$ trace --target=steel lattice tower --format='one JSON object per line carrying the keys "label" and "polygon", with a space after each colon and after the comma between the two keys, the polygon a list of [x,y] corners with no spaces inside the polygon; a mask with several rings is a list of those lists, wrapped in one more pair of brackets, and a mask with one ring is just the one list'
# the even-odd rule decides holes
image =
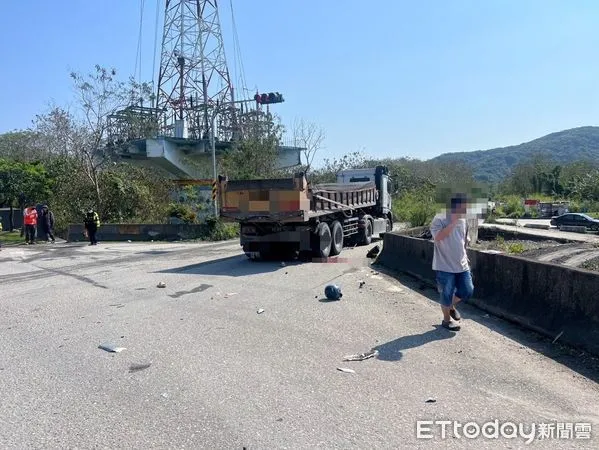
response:
{"label": "steel lattice tower", "polygon": [[217,5],[217,0],[166,0],[164,27],[156,103],[156,107],[161,113],[161,127],[164,134],[177,137],[187,137],[193,139],[209,139],[213,115],[219,115],[214,131],[216,139],[229,142],[234,137],[238,128],[233,90],[227,65]]}

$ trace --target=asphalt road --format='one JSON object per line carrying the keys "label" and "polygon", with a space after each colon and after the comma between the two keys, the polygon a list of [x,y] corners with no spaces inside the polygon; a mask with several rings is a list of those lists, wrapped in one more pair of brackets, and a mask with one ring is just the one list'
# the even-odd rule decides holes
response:
{"label": "asphalt road", "polygon": [[[591,441],[573,438],[542,440],[525,447],[548,448],[597,448],[599,428],[599,361],[550,342],[470,307],[463,307],[463,329],[455,334],[439,328],[440,313],[435,293],[407,280],[374,273],[365,257],[366,248],[346,249],[337,263],[253,263],[240,254],[237,242],[203,244],[101,244],[95,248],[77,244],[7,248],[0,252],[0,419],[1,448],[204,448],[208,449],[401,448],[525,448],[524,439],[504,437],[513,430],[506,426],[498,439],[464,437],[461,429],[442,438],[440,425],[434,428],[432,440],[416,438],[417,420],[475,422],[480,426],[495,419],[522,425],[526,431],[541,423],[564,423],[565,430],[577,423],[591,423]],[[323,302],[324,285],[337,282],[345,293],[339,302]],[[379,356],[360,362],[342,362],[344,355],[366,352],[376,346]],[[126,349],[112,354],[97,347],[106,342]],[[340,372],[337,368],[352,368],[356,373]],[[167,288],[155,287],[162,280]]]}

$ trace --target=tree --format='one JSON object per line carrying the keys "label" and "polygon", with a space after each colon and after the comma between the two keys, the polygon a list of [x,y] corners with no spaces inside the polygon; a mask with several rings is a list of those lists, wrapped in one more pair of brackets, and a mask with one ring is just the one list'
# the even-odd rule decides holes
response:
{"label": "tree", "polygon": [[159,177],[157,173],[151,170],[132,166],[122,163],[103,171],[100,176],[100,183],[104,198],[104,213],[103,220],[110,222],[138,222],[149,221],[155,223],[161,223],[166,217],[170,200],[170,190],[172,186]]}
{"label": "tree", "polygon": [[[132,80],[127,83],[118,80],[114,69],[107,69],[97,65],[94,72],[85,76],[79,73],[71,73],[79,107],[76,113],[57,107],[52,107],[48,113],[36,116],[35,129],[44,147],[50,156],[62,158],[58,165],[77,165],[75,171],[81,173],[88,181],[78,180],[79,186],[93,192],[93,206],[103,215],[105,206],[101,185],[101,172],[116,162],[116,147],[109,145],[109,117],[130,104],[143,103],[144,99],[151,100],[151,89],[147,83],[139,84]],[[88,198],[88,191],[81,194]],[[67,163],[65,157],[74,160]],[[91,199],[85,198],[86,204]]]}
{"label": "tree", "polygon": [[356,151],[337,158],[333,158],[333,160],[327,159],[324,160],[324,167],[321,168],[312,172],[311,181],[317,183],[335,182],[337,174],[342,170],[362,168],[369,166],[365,155],[361,151]]}
{"label": "tree", "polygon": [[0,159],[0,202],[10,208],[10,214],[9,231],[14,230],[13,215],[13,208],[18,205],[22,208],[26,202],[37,202],[45,200],[48,198],[52,185],[52,181],[41,163],[33,163],[21,162],[4,159]]}
{"label": "tree", "polygon": [[325,130],[313,123],[306,122],[304,119],[295,119],[292,129],[292,137],[294,145],[302,148],[303,164],[303,171],[307,174],[311,169],[314,158],[316,154],[322,147],[323,142],[325,138]]}
{"label": "tree", "polygon": [[283,129],[279,119],[269,114],[257,112],[255,117],[246,124],[244,130],[245,134],[244,139],[234,143],[233,147],[224,154],[220,161],[220,170],[232,179],[251,179],[272,177],[279,173],[276,167],[278,156],[278,148],[282,139]]}
{"label": "tree", "polygon": [[34,132],[30,130],[19,130],[0,134],[0,158],[11,159],[17,161],[28,161],[30,162],[42,159],[45,151],[38,145],[37,146],[39,136]]}

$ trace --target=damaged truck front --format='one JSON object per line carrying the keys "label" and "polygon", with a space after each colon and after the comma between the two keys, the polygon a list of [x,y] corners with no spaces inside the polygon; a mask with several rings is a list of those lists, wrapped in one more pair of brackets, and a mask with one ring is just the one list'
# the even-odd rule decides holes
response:
{"label": "damaged truck front", "polygon": [[343,171],[338,174],[337,183],[310,185],[302,172],[290,178],[251,180],[230,180],[225,177],[219,177],[218,193],[221,220],[240,223],[240,243],[246,255],[252,259],[289,257],[298,252],[302,258],[325,258],[340,254],[345,245],[368,245],[372,238],[392,229],[393,223],[391,208],[390,181],[387,169],[381,166],[375,168]]}

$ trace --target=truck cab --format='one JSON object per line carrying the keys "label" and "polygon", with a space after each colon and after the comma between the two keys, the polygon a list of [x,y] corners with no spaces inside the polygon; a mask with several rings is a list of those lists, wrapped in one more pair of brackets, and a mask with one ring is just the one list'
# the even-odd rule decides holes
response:
{"label": "truck cab", "polygon": [[361,183],[374,181],[377,189],[380,194],[377,202],[377,206],[379,214],[384,217],[389,217],[392,221],[392,204],[391,191],[392,187],[391,180],[386,167],[382,166],[378,166],[374,168],[354,169],[341,170],[337,174],[337,183]]}

